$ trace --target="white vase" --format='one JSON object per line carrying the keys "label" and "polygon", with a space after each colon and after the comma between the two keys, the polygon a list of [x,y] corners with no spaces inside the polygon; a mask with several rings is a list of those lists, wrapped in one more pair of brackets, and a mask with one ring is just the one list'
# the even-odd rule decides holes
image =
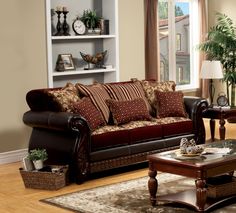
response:
{"label": "white vase", "polygon": [[41,160],[35,160],[37,161],[33,161],[34,166],[36,170],[42,169],[43,167],[43,161]]}

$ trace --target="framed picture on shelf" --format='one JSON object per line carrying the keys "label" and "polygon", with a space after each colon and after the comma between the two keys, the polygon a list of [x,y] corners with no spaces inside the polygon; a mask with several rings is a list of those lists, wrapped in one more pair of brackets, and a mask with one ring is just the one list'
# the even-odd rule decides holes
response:
{"label": "framed picture on shelf", "polygon": [[59,54],[57,59],[56,66],[56,71],[60,71],[75,70],[75,66],[73,62],[72,55],[73,54]]}

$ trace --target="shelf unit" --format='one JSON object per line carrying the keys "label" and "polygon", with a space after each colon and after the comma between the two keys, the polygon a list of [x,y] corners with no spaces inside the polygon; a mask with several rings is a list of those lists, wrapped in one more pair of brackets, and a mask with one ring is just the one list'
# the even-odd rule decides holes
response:
{"label": "shelf unit", "polygon": [[[119,64],[118,21],[118,0],[46,0],[47,33],[47,53],[48,75],[48,86],[53,87],[64,86],[66,82],[90,84],[95,81],[103,83],[119,81]],[[109,35],[76,35],[72,29],[72,24],[76,17],[82,15],[83,11],[87,9],[96,10],[97,14],[109,20]],[[57,15],[52,15],[51,9],[56,9],[57,6],[66,6],[69,12],[67,15],[67,22],[69,25],[69,30],[70,36],[54,36],[57,22]],[[104,65],[111,65],[111,68],[103,69],[84,70],[84,67],[87,67],[87,63],[83,61],[82,57],[80,56],[80,52],[87,54],[94,55],[99,52],[102,52],[107,50],[107,54],[104,61]],[[59,54],[72,54],[74,63],[76,70],[59,72],[55,70],[57,58]],[[62,16],[60,21],[63,21]]]}

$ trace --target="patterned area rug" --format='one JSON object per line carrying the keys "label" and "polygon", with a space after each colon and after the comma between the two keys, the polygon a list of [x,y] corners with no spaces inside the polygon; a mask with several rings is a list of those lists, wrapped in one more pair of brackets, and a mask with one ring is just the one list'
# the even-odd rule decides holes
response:
{"label": "patterned area rug", "polygon": [[[169,213],[189,213],[194,211],[178,204],[163,202],[158,202],[158,206],[152,207],[149,200],[149,194],[147,186],[148,177],[145,177],[137,179],[110,185],[95,188],[50,198],[45,199],[40,201],[76,212],[83,213],[153,213],[160,213],[164,212]],[[162,173],[158,175],[158,180],[159,186],[158,191],[158,195],[162,195],[181,191],[192,188],[194,185],[194,180],[180,176]],[[226,206],[222,206],[216,209],[211,212],[218,213],[231,213],[236,212],[236,203],[234,204],[231,203]]]}

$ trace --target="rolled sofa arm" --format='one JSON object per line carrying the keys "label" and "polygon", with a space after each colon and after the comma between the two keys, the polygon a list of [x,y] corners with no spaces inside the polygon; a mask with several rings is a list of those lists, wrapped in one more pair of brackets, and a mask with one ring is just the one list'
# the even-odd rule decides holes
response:
{"label": "rolled sofa arm", "polygon": [[90,129],[85,119],[77,114],[68,113],[64,112],[40,111],[29,111],[23,114],[23,122],[28,126],[32,127],[32,131],[29,142],[29,150],[37,148],[45,148],[48,153],[48,159],[46,163],[51,164],[56,164],[60,165],[67,164],[69,165],[70,180],[79,183],[83,182],[86,177],[89,170],[88,166],[90,145]]}
{"label": "rolled sofa arm", "polygon": [[205,130],[202,113],[208,106],[208,104],[207,100],[202,98],[189,96],[185,96],[184,98],[184,102],[186,110],[189,115],[189,117],[193,122],[193,127],[194,133],[196,136],[196,138],[195,139],[197,144],[200,144],[205,143]]}

